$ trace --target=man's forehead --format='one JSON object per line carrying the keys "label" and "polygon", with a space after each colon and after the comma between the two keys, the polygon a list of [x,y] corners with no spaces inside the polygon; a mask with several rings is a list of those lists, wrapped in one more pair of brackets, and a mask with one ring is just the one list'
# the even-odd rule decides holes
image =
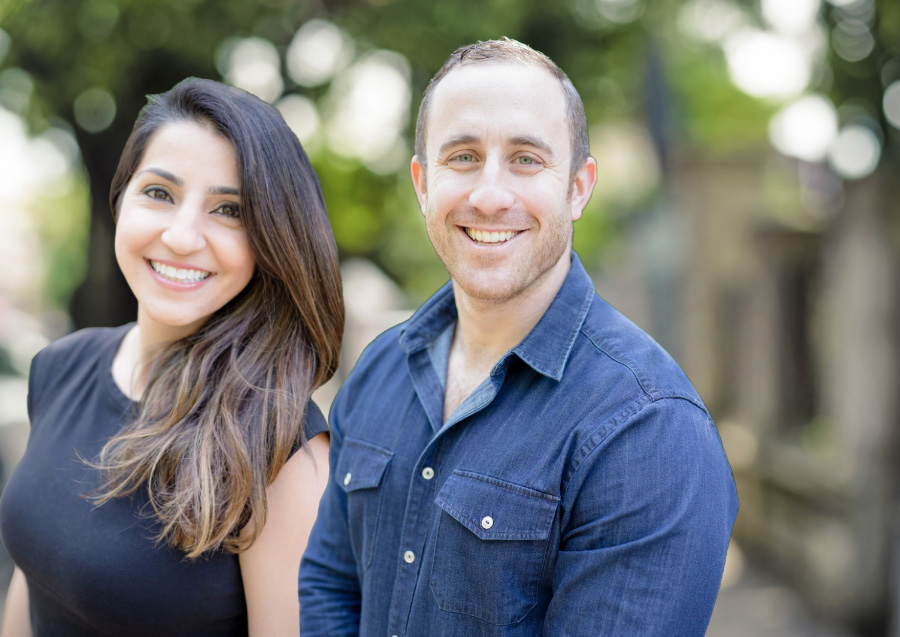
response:
{"label": "man's forehead", "polygon": [[489,61],[465,65],[454,69],[447,74],[435,88],[428,114],[429,124],[429,137],[448,126],[455,127],[468,122],[483,124],[485,117],[498,124],[520,121],[526,123],[529,119],[540,118],[536,123],[547,124],[558,122],[565,126],[566,116],[566,103],[562,83],[547,70],[535,65],[522,63]]}
{"label": "man's forehead", "polygon": [[514,78],[514,83],[525,89],[532,87],[544,87],[556,85],[560,98],[564,97],[561,82],[547,69],[533,63],[501,60],[490,60],[460,64],[448,72],[435,88],[433,101],[460,88],[471,87],[485,81],[499,88]]}

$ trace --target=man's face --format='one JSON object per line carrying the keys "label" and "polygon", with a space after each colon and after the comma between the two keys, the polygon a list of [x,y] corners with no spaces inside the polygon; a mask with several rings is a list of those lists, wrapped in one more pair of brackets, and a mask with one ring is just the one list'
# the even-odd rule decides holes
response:
{"label": "man's face", "polygon": [[555,273],[564,275],[568,270],[573,221],[579,218],[597,176],[592,158],[571,180],[570,167],[572,153],[563,90],[558,80],[542,68],[523,64],[486,62],[457,68],[443,78],[432,96],[425,137],[427,162],[414,157],[410,170],[431,241],[459,290],[475,300],[502,302],[510,300],[538,287]]}

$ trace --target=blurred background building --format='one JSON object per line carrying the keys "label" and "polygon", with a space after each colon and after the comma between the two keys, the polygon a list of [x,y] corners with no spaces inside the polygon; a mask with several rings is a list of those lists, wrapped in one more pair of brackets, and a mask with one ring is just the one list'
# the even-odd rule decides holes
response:
{"label": "blurred background building", "polygon": [[900,336],[900,4],[894,0],[476,0],[436,3],[412,0],[0,0],[0,460],[5,478],[23,451],[28,429],[24,395],[30,358],[44,344],[76,328],[133,321],[136,305],[114,262],[108,188],[122,147],[147,93],[163,92],[186,76],[212,77],[246,89],[277,106],[305,146],[321,179],[343,263],[348,323],[340,376],[316,395],[325,408],[367,342],[385,328],[405,319],[447,276],[428,242],[408,176],[415,115],[426,83],[450,52],[461,44],[508,34],[550,55],[568,73],[584,99],[600,181],[575,233],[575,244],[600,293],[658,339],[684,367],[713,413],[733,467],[742,503],[711,635],[900,635],[900,545],[898,539]]}

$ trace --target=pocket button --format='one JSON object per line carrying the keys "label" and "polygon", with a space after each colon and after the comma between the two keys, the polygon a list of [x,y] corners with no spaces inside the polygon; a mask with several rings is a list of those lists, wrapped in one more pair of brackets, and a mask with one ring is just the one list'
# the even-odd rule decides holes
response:
{"label": "pocket button", "polygon": [[481,525],[485,530],[490,529],[493,525],[493,520],[491,516],[486,516],[482,519],[481,524]]}

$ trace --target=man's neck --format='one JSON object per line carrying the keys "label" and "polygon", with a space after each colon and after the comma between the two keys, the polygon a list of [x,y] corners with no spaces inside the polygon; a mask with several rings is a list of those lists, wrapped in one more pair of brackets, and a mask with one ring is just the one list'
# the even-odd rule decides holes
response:
{"label": "man's neck", "polygon": [[568,250],[559,263],[527,289],[513,298],[502,302],[480,300],[470,297],[454,283],[454,293],[458,316],[448,360],[444,415],[445,420],[488,375],[499,359],[528,335],[545,313],[563,284],[571,268],[571,262]]}

